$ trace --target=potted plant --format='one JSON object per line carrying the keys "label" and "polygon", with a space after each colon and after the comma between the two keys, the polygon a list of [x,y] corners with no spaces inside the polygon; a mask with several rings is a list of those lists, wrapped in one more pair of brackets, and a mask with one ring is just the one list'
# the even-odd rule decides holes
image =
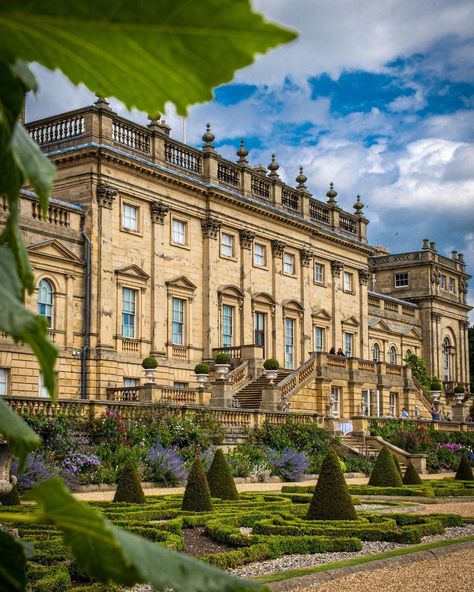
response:
{"label": "potted plant", "polygon": [[153,384],[155,381],[155,371],[158,365],[156,358],[152,356],[147,356],[149,357],[144,358],[142,362],[142,366],[145,371],[145,376],[148,384]]}
{"label": "potted plant", "polygon": [[440,380],[436,377],[432,377],[430,384],[430,389],[431,395],[435,403],[438,403],[440,399],[442,391],[442,384]]}
{"label": "potted plant", "polygon": [[275,359],[266,359],[263,365],[264,369],[264,373],[267,379],[269,379],[269,384],[272,385],[274,384],[274,380],[278,377],[279,362]]}
{"label": "potted plant", "polygon": [[457,384],[454,388],[454,395],[457,402],[461,404],[464,399],[464,395],[465,391],[464,386]]}
{"label": "potted plant", "polygon": [[196,375],[197,382],[201,384],[205,384],[208,380],[209,372],[209,367],[208,365],[204,363],[200,363],[195,366],[194,371]]}
{"label": "potted plant", "polygon": [[221,352],[216,355],[214,360],[215,364],[214,368],[217,376],[215,377],[219,380],[225,380],[225,377],[229,370],[230,369],[231,357],[230,355],[224,352]]}

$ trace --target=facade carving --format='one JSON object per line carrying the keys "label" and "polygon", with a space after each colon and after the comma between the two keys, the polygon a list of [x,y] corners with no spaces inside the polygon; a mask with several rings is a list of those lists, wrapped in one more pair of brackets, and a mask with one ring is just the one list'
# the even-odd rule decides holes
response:
{"label": "facade carving", "polygon": [[[130,135],[100,138],[101,150],[85,149],[90,119],[94,130],[110,130],[112,125],[100,125],[93,118],[115,119],[113,110],[94,110],[84,119],[83,134],[67,140],[68,155],[61,154],[61,140],[55,144],[51,159],[58,168],[53,215],[44,220],[37,217],[37,199],[26,190],[22,195],[21,224],[35,275],[35,292],[27,300],[27,306],[49,318],[50,334],[60,351],[57,368],[59,397],[105,399],[107,388],[143,383],[142,359],[151,354],[159,359],[156,382],[167,387],[197,386],[193,368],[198,362],[212,360],[216,352],[228,348],[236,365],[251,358],[251,367],[260,368],[263,358],[275,358],[290,371],[303,373],[293,383],[302,385],[313,370],[311,352],[325,359],[318,380],[296,392],[290,391],[291,377],[281,394],[291,410],[323,411],[331,396],[339,406],[339,416],[358,415],[363,400],[380,412],[415,406],[414,391],[402,362],[409,352],[424,356],[431,372],[444,380],[448,391],[455,383],[469,383],[466,292],[468,276],[461,253],[454,259],[439,254],[428,240],[417,252],[374,256],[366,235],[367,220],[360,213],[360,200],[354,214],[335,207],[336,190],[331,186],[327,195],[329,204],[300,191],[298,201],[282,200],[282,184],[247,165],[245,144],[238,151],[240,165],[227,161],[212,151],[203,152],[174,141],[167,135],[154,135],[154,155],[148,154],[150,129],[131,123],[141,147],[122,145]],[[0,335],[0,371],[7,394],[32,396],[45,395],[36,359],[26,348]],[[42,137],[37,130],[67,121],[68,114],[28,125],[33,137]],[[98,183],[95,197],[90,192],[91,176]],[[9,213],[0,207],[0,229]],[[86,236],[92,243],[89,266]],[[295,188],[285,187],[286,196],[295,194]],[[85,390],[80,384],[86,368]],[[440,282],[430,282],[436,271]],[[340,350],[346,357],[329,355]],[[304,184],[302,172],[295,183]],[[86,307],[85,293],[92,295]]]}

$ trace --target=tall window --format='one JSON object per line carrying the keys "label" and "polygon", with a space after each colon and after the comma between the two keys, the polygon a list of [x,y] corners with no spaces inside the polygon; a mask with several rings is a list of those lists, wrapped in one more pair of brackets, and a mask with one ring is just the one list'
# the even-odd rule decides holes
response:
{"label": "tall window", "polygon": [[53,324],[53,305],[54,297],[52,284],[48,280],[44,279],[39,282],[37,303],[38,305],[37,311],[38,315],[43,316],[47,321],[49,327],[52,328]]}
{"label": "tall window", "polygon": [[254,245],[254,265],[262,267],[266,266],[266,246],[262,244],[256,243]]}
{"label": "tall window", "polygon": [[295,273],[295,257],[293,254],[289,253],[284,253],[283,258],[283,272],[286,274],[290,275],[294,275]]}
{"label": "tall window", "polygon": [[122,204],[122,227],[129,230],[136,231],[138,230],[138,208],[127,204]]}
{"label": "tall window", "polygon": [[446,289],[446,275],[440,275],[439,278],[439,285],[441,289]]}
{"label": "tall window", "polygon": [[222,347],[230,347],[233,345],[234,331],[234,307],[227,305],[222,305]]}
{"label": "tall window", "polygon": [[172,222],[172,242],[181,245],[185,245],[187,237],[186,238],[187,230],[187,223],[181,220],[173,219]]}
{"label": "tall window", "polygon": [[122,337],[129,338],[135,338],[136,334],[136,291],[128,288],[122,288]]}
{"label": "tall window", "polygon": [[352,273],[344,272],[344,291],[347,292],[352,292],[353,288],[353,277]]}
{"label": "tall window", "polygon": [[349,358],[353,356],[353,335],[350,333],[344,333],[344,352],[345,356]]}
{"label": "tall window", "polygon": [[450,350],[451,348],[449,339],[446,337],[443,342],[443,356],[444,380],[449,382],[451,373],[450,370]]}
{"label": "tall window", "polygon": [[8,381],[8,370],[5,368],[0,368],[0,395],[7,395]]}
{"label": "tall window", "polygon": [[405,273],[399,273],[395,274],[394,279],[394,284],[396,288],[407,287],[409,286],[408,272],[403,272]]}
{"label": "tall window", "polygon": [[324,266],[318,263],[314,263],[314,280],[316,283],[323,284],[324,282]]}
{"label": "tall window", "polygon": [[324,350],[325,332],[324,328],[319,327],[315,327],[315,351],[318,352],[323,352]]}
{"label": "tall window", "polygon": [[390,392],[389,395],[389,414],[393,417],[397,417],[398,413],[398,394],[394,392]]}
{"label": "tall window", "polygon": [[331,387],[331,399],[332,415],[337,418],[340,417],[340,388],[338,387]]}
{"label": "tall window", "polygon": [[172,298],[172,343],[175,345],[184,345],[184,310],[185,304],[183,300],[176,298]]}
{"label": "tall window", "polygon": [[221,256],[228,257],[234,257],[234,238],[231,234],[221,233]]}
{"label": "tall window", "polygon": [[380,347],[376,342],[373,346],[372,351],[372,360],[375,362],[379,362],[380,360]]}
{"label": "tall window", "polygon": [[390,364],[392,365],[396,365],[397,363],[397,351],[394,345],[390,349]]}
{"label": "tall window", "polygon": [[265,338],[266,314],[261,312],[256,311],[254,318],[254,344],[259,346],[265,347]]}
{"label": "tall window", "polygon": [[43,398],[47,398],[49,397],[49,393],[44,383],[44,377],[42,372],[39,372],[38,395]]}
{"label": "tall window", "polygon": [[448,291],[452,293],[455,293],[455,279],[453,278],[449,278],[448,285]]}
{"label": "tall window", "polygon": [[290,369],[294,369],[294,357],[295,323],[294,319],[285,318],[285,368]]}
{"label": "tall window", "polygon": [[371,414],[371,401],[370,390],[366,389],[365,389],[361,391],[363,392],[362,393],[361,414],[365,416],[370,416]]}

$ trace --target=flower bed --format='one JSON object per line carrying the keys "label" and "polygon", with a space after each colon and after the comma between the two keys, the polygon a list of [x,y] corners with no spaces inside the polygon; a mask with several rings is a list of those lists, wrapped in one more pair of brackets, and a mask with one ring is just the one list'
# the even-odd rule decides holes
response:
{"label": "flower bed", "polygon": [[[149,496],[145,505],[105,502],[90,504],[100,509],[115,525],[144,536],[157,543],[179,551],[185,551],[185,535],[190,529],[199,528],[224,551],[200,556],[202,560],[224,569],[232,569],[253,562],[276,558],[290,554],[306,554],[360,551],[363,541],[388,541],[407,544],[417,544],[423,536],[443,533],[445,528],[463,525],[463,520],[459,516],[434,514],[425,516],[398,513],[387,515],[359,512],[357,520],[338,521],[306,520],[309,498],[307,493],[294,494],[306,499],[295,499],[291,493],[279,494],[241,494],[240,500],[224,501],[213,498],[214,510],[209,512],[188,512],[181,510],[182,497],[177,495]],[[33,544],[35,552],[28,569],[28,587],[33,592],[74,589],[80,592],[102,592],[117,589],[112,586],[92,585],[78,570],[67,548],[53,527],[46,525],[15,525],[22,539]],[[31,506],[21,506],[21,512],[31,512]],[[17,506],[3,508],[7,511],[19,511]],[[300,492],[304,488],[288,488]]]}

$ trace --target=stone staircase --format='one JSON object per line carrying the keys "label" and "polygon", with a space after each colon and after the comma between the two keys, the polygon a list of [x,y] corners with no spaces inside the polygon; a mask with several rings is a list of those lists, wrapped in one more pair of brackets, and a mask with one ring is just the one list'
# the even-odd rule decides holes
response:
{"label": "stone staircase", "polygon": [[[238,402],[240,408],[249,409],[259,409],[262,401],[262,390],[268,386],[270,381],[263,374],[262,376],[248,384],[234,395],[234,397]],[[279,369],[277,377],[274,381],[275,386],[276,385],[290,374],[293,370]]]}
{"label": "stone staircase", "polygon": [[[362,436],[349,434],[341,437],[341,442],[343,447],[367,460],[375,461],[383,443],[379,442],[375,443],[370,439],[366,440]],[[407,461],[399,458],[399,463],[403,474],[404,474],[407,466]]]}

